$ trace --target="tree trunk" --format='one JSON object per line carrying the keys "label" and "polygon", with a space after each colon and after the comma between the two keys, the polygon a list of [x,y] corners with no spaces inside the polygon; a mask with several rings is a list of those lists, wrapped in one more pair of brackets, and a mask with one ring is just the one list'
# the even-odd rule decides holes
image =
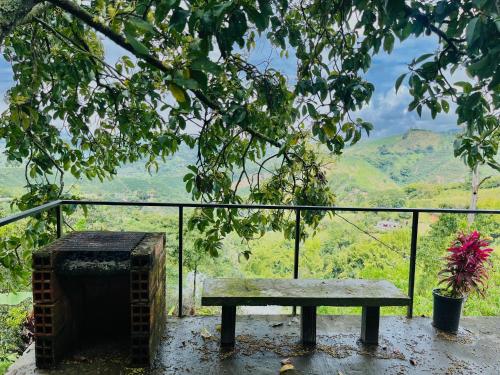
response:
{"label": "tree trunk", "polygon": [[[472,169],[472,180],[471,187],[472,189],[471,200],[469,208],[471,210],[476,210],[477,208],[478,197],[479,185],[480,187],[479,172],[478,168],[477,166]],[[467,220],[469,226],[473,223],[475,218],[475,214],[468,214]]]}

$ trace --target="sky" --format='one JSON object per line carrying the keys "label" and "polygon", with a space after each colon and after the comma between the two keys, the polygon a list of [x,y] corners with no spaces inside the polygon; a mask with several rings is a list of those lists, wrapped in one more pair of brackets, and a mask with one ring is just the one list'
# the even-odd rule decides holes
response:
{"label": "sky", "polygon": [[[396,42],[393,52],[389,55],[384,51],[373,57],[371,67],[366,76],[366,78],[375,85],[375,92],[370,104],[355,115],[373,123],[375,128],[370,138],[375,138],[404,133],[411,128],[427,129],[437,131],[445,131],[456,129],[456,116],[451,109],[449,114],[440,113],[433,121],[428,112],[424,110],[421,118],[414,112],[408,112],[407,107],[411,99],[408,89],[404,84],[396,94],[394,87],[394,83],[399,75],[407,71],[407,64],[415,57],[425,53],[433,52],[437,47],[437,41],[431,37],[423,37],[416,39],[408,39],[402,43]],[[261,62],[270,60],[272,66],[280,71],[293,81],[295,76],[296,64],[294,56],[280,58],[277,52],[272,50],[268,42],[257,42],[257,48],[250,54],[250,61],[257,64]],[[6,108],[5,99],[6,92],[12,84],[12,74],[10,65],[0,56],[0,113]],[[108,40],[104,40],[106,59],[111,62],[115,60],[125,52]]]}
{"label": "sky", "polygon": [[[442,132],[457,129],[456,117],[451,104],[449,114],[441,113],[433,120],[428,112],[424,109],[421,119],[416,112],[408,112],[407,108],[412,99],[407,86],[402,85],[397,94],[394,87],[396,79],[403,73],[408,72],[407,68],[412,59],[426,53],[433,53],[437,48],[437,40],[433,37],[423,36],[419,38],[410,38],[401,43],[397,41],[391,54],[382,51],[372,58],[372,64],[365,78],[375,86],[375,91],[370,104],[355,115],[373,123],[375,128],[371,138],[388,136],[403,133],[412,128],[424,129]],[[268,42],[259,41],[255,50],[250,56],[250,61],[257,64],[270,59],[272,68],[277,69],[293,81],[296,76],[296,64],[294,56],[281,59],[277,51],[273,52]],[[454,74],[458,75],[462,73],[458,71]]]}

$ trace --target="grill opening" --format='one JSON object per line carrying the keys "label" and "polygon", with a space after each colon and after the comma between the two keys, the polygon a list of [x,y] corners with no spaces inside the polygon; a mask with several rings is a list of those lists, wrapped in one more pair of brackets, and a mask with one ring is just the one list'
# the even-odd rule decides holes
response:
{"label": "grill opening", "polygon": [[60,280],[64,293],[68,299],[75,331],[78,338],[78,350],[86,346],[91,346],[104,341],[115,341],[128,340],[130,336],[130,281],[128,275],[107,275],[93,276],[78,275],[74,277],[64,276]]}
{"label": "grill opening", "polygon": [[73,232],[33,254],[33,289],[35,324],[35,355],[37,366],[43,368],[55,366],[59,360],[77,353],[86,357],[99,355],[128,358],[132,365],[146,368],[152,361],[166,317],[165,296],[165,235],[161,233],[115,232]]}

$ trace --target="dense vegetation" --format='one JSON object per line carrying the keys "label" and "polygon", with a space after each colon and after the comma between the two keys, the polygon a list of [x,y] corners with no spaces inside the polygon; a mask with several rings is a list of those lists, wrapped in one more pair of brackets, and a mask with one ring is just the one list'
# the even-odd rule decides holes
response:
{"label": "dense vegetation", "polygon": [[[4,139],[7,159],[25,164],[26,192],[14,201],[21,210],[65,195],[69,176],[100,181],[113,175],[125,164],[142,160],[148,169],[155,170],[163,159],[176,154],[182,148],[193,149],[194,160],[184,172],[183,182],[192,199],[221,203],[242,202],[273,204],[332,204],[334,199],[322,157],[314,148],[323,147],[336,156],[370,132],[374,125],[362,118],[362,109],[371,103],[374,86],[367,76],[375,56],[382,52],[391,53],[397,40],[401,43],[430,34],[438,44],[432,53],[412,57],[407,70],[394,83],[396,90],[403,84],[409,88],[408,110],[432,115],[455,110],[460,131],[456,135],[453,153],[475,171],[484,164],[500,171],[496,158],[500,139],[499,104],[500,84],[498,10],[495,0],[426,1],[380,0],[325,1],[247,0],[210,1],[148,0],[120,1],[92,0],[84,3],[68,0],[28,1],[8,0],[0,3],[0,49],[13,72],[13,84],[6,94],[8,107],[0,117],[0,139]],[[260,236],[263,220],[290,236],[288,217],[277,213],[267,216],[262,212],[225,212],[221,221],[215,212],[206,210],[192,218],[191,225],[206,234],[203,241],[194,242],[215,256],[224,239],[232,230],[249,239]],[[33,224],[27,236],[0,241],[0,263],[16,271],[16,254],[49,241],[46,224]],[[280,70],[281,61],[257,63],[250,56],[263,45],[296,67],[292,75]],[[100,35],[119,48],[117,59],[110,60]],[[307,215],[301,221],[308,227],[318,226],[320,217]],[[400,169],[391,178],[407,179],[410,170]],[[471,78],[463,81],[465,71]]]}
{"label": "dense vegetation", "polygon": [[[4,212],[10,211],[7,202],[22,210],[56,198],[86,196],[147,199],[174,198],[227,203],[303,204],[418,205],[466,205],[467,184],[479,189],[479,172],[489,174],[498,169],[500,85],[498,7],[494,0],[427,1],[381,0],[328,1],[246,0],[210,1],[180,0],[91,1],[83,3],[69,0],[27,1],[9,0],[0,2],[0,51],[12,68],[14,81],[6,96],[8,107],[0,116],[0,137],[7,160],[2,167]],[[221,210],[192,210],[188,226],[186,268],[207,274],[290,277],[292,222],[280,212]],[[320,277],[387,276],[403,288],[408,240],[408,216],[373,215],[334,216],[304,215],[303,220],[302,274]],[[383,51],[391,53],[396,42],[432,34],[439,45],[433,53],[413,57],[406,72],[394,82],[396,90],[404,83],[411,97],[407,110],[432,115],[455,110],[460,128],[451,151],[451,142],[420,142],[416,131],[401,140],[352,149],[335,169],[332,158],[370,132],[374,125],[357,116],[370,101],[375,87],[366,77],[374,56]],[[28,260],[32,249],[47,243],[54,237],[54,216],[43,215],[0,231],[0,278],[3,287],[26,285]],[[160,211],[131,209],[117,220],[111,209],[92,209],[87,216],[66,207],[67,227],[86,228],[167,230],[175,238],[175,216]],[[420,296],[428,295],[438,257],[452,233],[466,225],[463,219],[429,216],[422,221],[421,252],[427,267],[419,269]],[[295,76],[289,77],[271,64],[253,64],[249,54],[263,43],[276,50],[281,57],[290,57],[296,66]],[[480,205],[498,207],[498,177],[482,185]],[[116,61],[109,61],[99,35],[123,49]],[[475,224],[495,236],[498,231],[498,219],[478,219]],[[499,307],[494,302],[483,306],[472,300],[468,312],[486,314]],[[462,158],[473,174],[471,181],[462,181],[466,169],[450,161],[451,155]],[[116,175],[119,170],[123,174],[104,189],[94,183]],[[147,183],[139,164],[159,173]],[[416,310],[428,312],[424,296]],[[169,251],[174,256],[176,239],[171,237]],[[286,239],[276,240],[281,234],[267,232],[271,228],[285,235]],[[173,157],[165,168],[161,162]],[[464,71],[472,78],[464,82]]]}
{"label": "dense vegetation", "polygon": [[[329,158],[328,178],[333,189],[338,192],[337,201],[339,205],[402,207],[468,207],[470,194],[469,179],[466,168],[450,154],[452,135],[414,130],[402,135],[370,141],[348,149],[343,157],[337,160]],[[300,277],[333,278],[388,278],[403,290],[407,290],[410,234],[410,216],[405,214],[344,214],[339,212],[340,216],[322,219],[315,237],[310,234],[301,246]],[[293,273],[293,242],[277,232],[270,232],[261,239],[247,243],[233,233],[224,242],[219,257],[213,258],[199,252],[193,245],[200,233],[194,231],[185,233],[185,313],[211,313],[215,310],[200,307],[198,302],[193,306],[193,271],[202,276],[266,277],[291,277]],[[71,180],[74,189],[87,198],[130,200],[172,201],[188,199],[178,167],[190,163],[190,153],[178,153],[172,163],[166,163],[157,173],[150,176],[144,171],[140,163],[130,165],[122,169],[115,180],[101,184],[92,184],[84,180]],[[67,230],[101,229],[106,230],[157,230],[167,232],[169,314],[175,313],[177,306],[177,218],[175,209],[142,209],[101,207],[91,209],[86,217],[80,209],[69,218]],[[422,215],[418,247],[415,311],[416,315],[430,315],[432,308],[431,289],[437,285],[437,272],[441,264],[440,260],[453,235],[467,226],[465,215]],[[500,255],[494,252],[492,272],[486,299],[468,298],[465,311],[467,315],[500,315]],[[21,165],[0,160],[0,175],[7,183],[1,187],[1,217],[11,211],[7,202],[22,189]],[[479,208],[500,208],[500,176],[493,170],[484,169],[481,174],[493,176],[484,183],[480,192]],[[481,232],[492,237],[494,249],[500,249],[500,217],[479,216],[474,224]],[[0,233],[21,233],[25,222],[1,228]],[[321,308],[320,313],[352,313],[358,309],[338,308]],[[29,290],[29,274],[26,272],[17,287],[24,290]],[[0,291],[6,291],[10,276],[4,269]],[[390,314],[405,314],[403,308],[385,308],[382,312]],[[346,219],[383,242],[378,242],[342,219]],[[10,345],[1,355],[6,356],[13,351]],[[247,251],[251,252],[248,260],[244,255]],[[12,333],[19,328],[7,328]],[[7,310],[2,319],[7,319]]]}
{"label": "dense vegetation", "polygon": [[28,335],[30,334],[24,329],[27,321],[27,316],[29,316],[31,308],[29,301],[26,301],[15,307],[4,306],[0,305],[0,374],[3,374],[11,363],[23,352],[26,347],[29,340]]}
{"label": "dense vegetation", "polygon": [[[328,178],[333,190],[337,191],[337,205],[400,207],[467,207],[469,200],[469,182],[465,166],[451,156],[450,141],[454,135],[415,130],[405,134],[367,142],[349,149],[340,160],[329,159]],[[316,236],[309,235],[303,245],[301,264],[301,277],[362,277],[382,275],[387,272],[402,288],[406,288],[409,241],[409,216],[404,214],[345,214],[337,213],[382,240],[389,248],[369,237],[338,216],[324,219],[321,223]],[[200,235],[194,231],[186,234],[186,271],[195,269],[206,274],[229,274],[260,277],[266,276],[289,277],[292,273],[292,242],[278,233],[269,233],[262,239],[249,242],[241,241],[234,232],[225,242],[220,257],[212,259],[191,246]],[[157,173],[149,177],[139,163],[125,167],[115,180],[102,184],[90,184],[85,180],[71,181],[74,190],[89,198],[129,200],[184,201],[189,197],[183,190],[182,174],[175,171],[190,162],[190,153],[180,154]],[[113,208],[93,208],[86,217],[79,209],[76,215],[67,219],[71,228],[81,230],[86,228],[109,229],[166,230],[169,234],[170,261],[175,264],[177,227],[176,210]],[[424,295],[417,311],[429,312],[428,292],[436,279],[435,272],[450,236],[466,226],[463,215],[453,216],[422,215],[421,221],[419,247],[419,287]],[[478,205],[482,208],[500,208],[500,178],[495,171],[484,169],[481,174],[493,176],[483,184]],[[8,201],[24,183],[18,173],[23,169],[18,165],[1,161],[0,174],[9,184],[3,186],[3,198]],[[496,238],[499,234],[500,217],[478,217],[475,225],[482,231]],[[486,303],[482,308],[470,306],[470,314],[492,314],[499,309],[498,303]],[[22,230],[21,223],[0,230],[14,232]],[[174,289],[176,267],[172,266],[170,286]],[[3,215],[9,212],[8,205],[3,203]],[[248,261],[243,254],[248,250],[252,252]],[[379,268],[379,262],[386,266]]]}

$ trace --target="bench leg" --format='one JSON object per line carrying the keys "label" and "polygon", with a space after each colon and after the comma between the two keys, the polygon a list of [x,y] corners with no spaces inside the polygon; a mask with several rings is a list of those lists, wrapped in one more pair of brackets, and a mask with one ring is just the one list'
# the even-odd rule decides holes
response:
{"label": "bench leg", "polygon": [[380,306],[362,306],[362,314],[361,337],[361,341],[366,344],[372,344],[377,345],[378,343],[379,319],[380,317]]}
{"label": "bench leg", "polygon": [[236,306],[222,306],[221,325],[221,346],[223,347],[230,348],[234,347],[235,341],[235,333],[236,311]]}
{"label": "bench leg", "polygon": [[301,341],[304,346],[316,346],[316,306],[301,306]]}

